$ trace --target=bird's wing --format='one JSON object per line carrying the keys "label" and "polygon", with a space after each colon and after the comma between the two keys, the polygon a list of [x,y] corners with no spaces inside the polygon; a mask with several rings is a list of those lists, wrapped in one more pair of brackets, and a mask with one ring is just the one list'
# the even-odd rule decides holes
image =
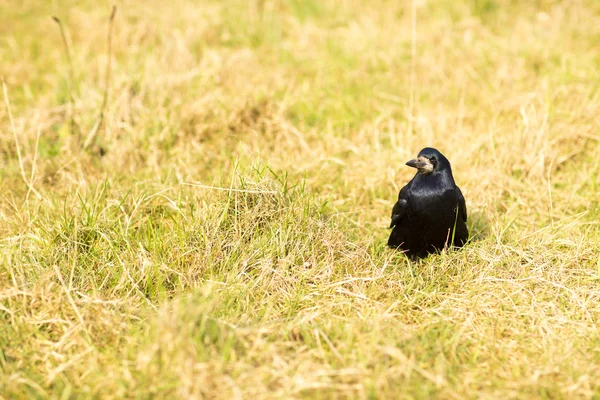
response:
{"label": "bird's wing", "polygon": [[456,185],[456,189],[458,196],[459,207],[459,211],[462,215],[461,216],[462,218],[466,223],[467,219],[467,212],[465,199],[459,187],[457,186]]}
{"label": "bird's wing", "polygon": [[408,190],[406,186],[404,186],[399,193],[398,200],[395,204],[392,211],[390,227],[391,228],[398,224],[400,220],[406,213],[408,205]]}

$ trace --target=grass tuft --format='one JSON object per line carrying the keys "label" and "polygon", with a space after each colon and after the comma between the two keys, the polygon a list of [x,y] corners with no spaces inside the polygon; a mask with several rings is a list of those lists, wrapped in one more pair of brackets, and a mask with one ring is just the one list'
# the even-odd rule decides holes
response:
{"label": "grass tuft", "polygon": [[[0,397],[7,398],[448,398],[596,398],[599,392],[600,244],[598,188],[600,149],[598,132],[600,7],[593,0],[516,2],[511,0],[423,1],[175,1],[168,7],[154,0],[138,4],[117,4],[119,15],[108,21],[112,6],[85,1],[0,3],[2,98],[0,122]],[[390,211],[399,190],[414,172],[402,165],[423,147],[435,146],[451,160],[454,175],[467,200],[471,238],[467,247],[414,262],[386,247]],[[81,151],[80,133],[91,151]]]}

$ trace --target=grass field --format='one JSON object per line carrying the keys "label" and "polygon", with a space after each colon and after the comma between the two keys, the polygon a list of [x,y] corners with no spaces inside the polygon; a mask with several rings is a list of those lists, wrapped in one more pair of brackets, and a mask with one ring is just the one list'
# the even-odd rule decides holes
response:
{"label": "grass field", "polygon": [[[0,1],[0,73],[4,79],[0,114],[0,397],[5,399],[134,398],[234,398],[579,399],[600,398],[600,134],[600,3],[596,0],[452,0],[374,1],[266,0],[117,2],[109,50],[108,40],[112,2],[84,0],[22,1]],[[399,190],[415,172],[403,164],[426,146],[436,147],[450,159],[456,180],[466,197],[472,238],[468,246],[414,263],[386,247],[390,212]]]}

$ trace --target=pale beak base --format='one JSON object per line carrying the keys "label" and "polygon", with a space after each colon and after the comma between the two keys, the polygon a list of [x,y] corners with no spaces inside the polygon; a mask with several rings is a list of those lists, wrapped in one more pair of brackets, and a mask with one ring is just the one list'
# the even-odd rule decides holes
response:
{"label": "pale beak base", "polygon": [[425,157],[422,157],[422,156],[415,159],[406,162],[406,165],[418,169],[419,173],[429,173],[433,172],[434,167],[431,161]]}

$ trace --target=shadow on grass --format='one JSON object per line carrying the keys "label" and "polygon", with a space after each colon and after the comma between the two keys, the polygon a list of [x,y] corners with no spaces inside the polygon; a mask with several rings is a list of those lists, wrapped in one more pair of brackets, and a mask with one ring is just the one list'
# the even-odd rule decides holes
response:
{"label": "shadow on grass", "polygon": [[490,234],[490,222],[485,213],[486,212],[472,212],[469,217],[468,225],[469,227],[469,243],[480,241],[486,239]]}
{"label": "shadow on grass", "polygon": [[[370,254],[375,257],[385,256],[391,254],[393,259],[399,262],[405,262],[409,264],[420,264],[426,260],[433,256],[440,256],[439,252],[430,254],[429,256],[421,259],[411,259],[407,256],[399,249],[392,249],[387,246],[387,238],[392,230],[387,230],[386,235],[382,237],[382,240],[373,241],[370,245]],[[490,233],[490,222],[485,213],[486,212],[472,212],[469,216],[468,224],[469,232],[469,240],[463,247],[467,247],[476,242],[482,241],[489,237]],[[460,248],[454,248],[450,251],[460,251]]]}

